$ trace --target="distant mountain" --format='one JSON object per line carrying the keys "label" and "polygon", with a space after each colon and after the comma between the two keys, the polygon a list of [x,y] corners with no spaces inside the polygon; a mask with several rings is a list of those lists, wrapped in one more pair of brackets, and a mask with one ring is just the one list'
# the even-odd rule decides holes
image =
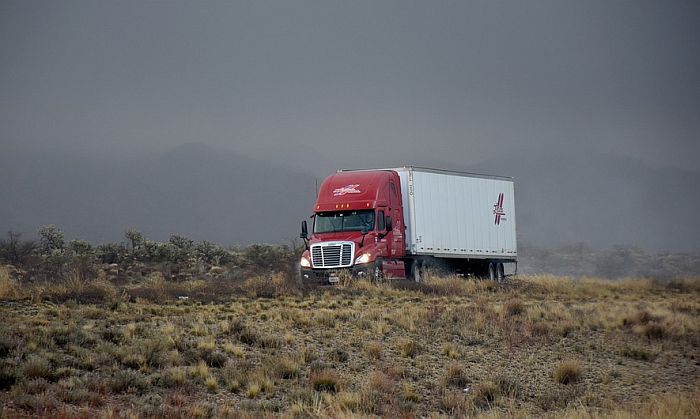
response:
{"label": "distant mountain", "polygon": [[547,247],[570,243],[587,242],[596,247],[618,245],[632,245],[656,251],[700,252],[700,222],[696,214],[700,204],[700,173],[673,169],[654,169],[634,160],[619,156],[590,153],[561,153],[549,154],[524,152],[517,154],[506,155],[466,168],[472,171],[514,176],[516,183],[516,208],[518,235],[520,241]]}
{"label": "distant mountain", "polygon": [[[110,159],[89,157],[73,152],[55,150],[38,152],[0,150],[0,234],[12,228],[32,237],[40,226],[52,223],[62,228],[69,237],[80,237],[96,242],[121,240],[126,228],[135,228],[154,239],[164,240],[174,233],[227,245],[257,242],[279,242],[298,237],[299,221],[310,214],[315,192],[315,177],[320,180],[341,162],[318,155],[306,158],[282,151],[253,159],[231,152],[195,144],[137,157],[114,156]],[[696,216],[700,203],[700,173],[671,169],[655,169],[629,158],[588,152],[547,154],[522,152],[508,155],[467,167],[441,166],[450,169],[514,176],[516,183],[516,207],[519,241],[549,249],[564,244],[586,242],[597,248],[631,244],[651,251],[700,252],[700,222]],[[328,166],[323,175],[318,174],[319,165]],[[348,166],[365,167],[372,164],[362,162]],[[317,173],[309,174],[306,167]]]}
{"label": "distant mountain", "polygon": [[0,231],[15,230],[25,233],[25,237],[33,237],[39,227],[50,223],[61,227],[69,237],[85,238],[94,242],[121,240],[126,228],[136,228],[151,238],[163,240],[176,233],[196,239],[204,239],[226,245],[256,242],[282,242],[298,235],[300,220],[310,215],[316,186],[313,175],[201,145],[185,145],[163,152],[135,158],[96,159],[65,151],[35,152],[4,150],[0,153],[0,166],[3,172],[0,183]]}

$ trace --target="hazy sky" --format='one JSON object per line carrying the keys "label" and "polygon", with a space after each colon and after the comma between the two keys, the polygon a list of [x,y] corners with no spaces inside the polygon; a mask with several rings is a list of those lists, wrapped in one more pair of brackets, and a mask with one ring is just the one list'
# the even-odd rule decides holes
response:
{"label": "hazy sky", "polygon": [[443,161],[473,163],[513,149],[543,150],[578,147],[627,155],[657,167],[670,166],[696,170],[700,165],[700,3],[696,1],[390,1],[242,1],[1,1],[0,10],[0,146],[41,148],[66,146],[96,153],[136,152],[194,142],[226,147],[243,154],[300,153],[357,164],[376,151],[406,162],[428,153]]}

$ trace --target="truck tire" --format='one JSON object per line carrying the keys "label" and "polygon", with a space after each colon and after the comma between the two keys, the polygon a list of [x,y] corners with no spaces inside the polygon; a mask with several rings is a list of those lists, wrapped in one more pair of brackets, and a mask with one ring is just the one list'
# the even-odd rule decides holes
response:
{"label": "truck tire", "polygon": [[495,281],[496,279],[496,267],[494,263],[493,262],[489,262],[488,264],[487,273],[487,278],[492,281]]}
{"label": "truck tire", "polygon": [[371,280],[378,283],[384,281],[383,262],[382,258],[377,258],[374,263],[371,273]]}
{"label": "truck tire", "polygon": [[504,267],[503,263],[497,263],[496,266],[496,280],[500,283],[504,282],[505,278]]}
{"label": "truck tire", "polygon": [[414,282],[419,283],[423,281],[423,269],[422,265],[420,261],[416,260],[411,263],[411,268],[410,277]]}

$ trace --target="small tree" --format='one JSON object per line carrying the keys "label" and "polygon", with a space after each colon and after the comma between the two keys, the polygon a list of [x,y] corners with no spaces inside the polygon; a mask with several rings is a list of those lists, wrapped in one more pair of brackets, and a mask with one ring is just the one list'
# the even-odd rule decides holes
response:
{"label": "small tree", "polygon": [[41,254],[42,256],[42,269],[45,279],[52,280],[57,280],[62,278],[66,267],[66,261],[65,242],[63,232],[54,225],[48,225],[39,230]]}
{"label": "small tree", "polygon": [[62,253],[64,250],[65,242],[63,233],[60,229],[53,225],[48,225],[43,227],[38,231],[42,253],[48,255],[55,253]]}
{"label": "small tree", "polygon": [[6,263],[21,267],[25,267],[35,250],[36,246],[34,241],[21,241],[21,233],[12,231],[8,231],[6,240],[0,240],[0,260]]}
{"label": "small tree", "polygon": [[145,241],[144,237],[142,233],[134,229],[128,229],[125,234],[125,238],[131,243],[131,247],[132,251],[139,247],[142,247]]}

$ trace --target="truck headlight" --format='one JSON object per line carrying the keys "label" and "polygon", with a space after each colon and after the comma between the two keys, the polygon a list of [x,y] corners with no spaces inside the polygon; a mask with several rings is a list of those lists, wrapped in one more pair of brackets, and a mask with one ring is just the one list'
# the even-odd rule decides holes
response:
{"label": "truck headlight", "polygon": [[365,253],[356,258],[355,263],[356,264],[364,264],[369,262],[371,257],[371,254],[369,253]]}
{"label": "truck headlight", "polygon": [[309,259],[304,256],[302,256],[300,262],[301,267],[310,267],[311,265]]}

